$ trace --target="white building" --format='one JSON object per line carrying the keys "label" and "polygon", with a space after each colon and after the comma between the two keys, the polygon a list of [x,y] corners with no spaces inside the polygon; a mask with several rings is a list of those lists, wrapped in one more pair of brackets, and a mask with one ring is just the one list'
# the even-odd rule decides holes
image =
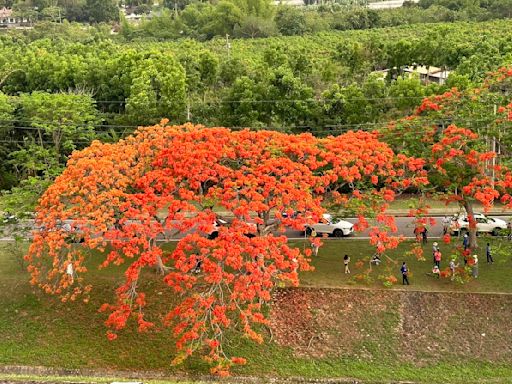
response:
{"label": "white building", "polygon": [[4,8],[0,8],[0,28],[27,28],[30,24],[30,20],[25,17],[14,16],[12,9]]}
{"label": "white building", "polygon": [[440,68],[431,66],[428,67],[424,66],[409,66],[403,68],[403,72],[411,74],[415,73],[419,74],[421,82],[427,83],[434,82],[441,85],[445,83],[450,73],[450,71]]}

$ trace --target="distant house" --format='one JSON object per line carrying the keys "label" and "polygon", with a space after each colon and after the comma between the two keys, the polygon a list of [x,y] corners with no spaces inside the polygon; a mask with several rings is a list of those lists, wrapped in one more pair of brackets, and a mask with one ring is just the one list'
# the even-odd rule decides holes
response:
{"label": "distant house", "polygon": [[403,72],[412,74],[415,73],[419,74],[421,82],[427,83],[434,82],[441,85],[445,83],[450,73],[450,71],[440,68],[431,66],[430,67],[422,66],[411,66],[403,68]]}
{"label": "distant house", "polygon": [[[441,68],[430,66],[431,67],[421,66],[407,66],[405,67],[401,67],[400,73],[404,76],[410,76],[414,74],[417,74],[422,82],[426,84],[433,82],[441,85],[445,83],[451,71],[441,69]],[[385,70],[374,71],[373,73],[377,79],[384,81],[389,75],[390,69],[383,69]],[[392,80],[396,80],[397,76],[397,69],[393,67],[392,76]]]}
{"label": "distant house", "polygon": [[[137,7],[130,7],[123,5],[125,6],[121,6],[121,11],[124,16],[124,19],[128,22],[135,24],[139,24],[143,20],[151,20],[154,16],[158,16],[160,12],[156,12],[151,11],[147,13],[146,12],[142,13],[137,13]],[[153,7],[157,7],[159,3],[156,1],[153,2]]]}
{"label": "distant house", "polygon": [[5,8],[0,9],[0,27],[7,28],[10,26],[15,25],[16,21],[12,13],[12,11],[13,10]]}
{"label": "distant house", "polygon": [[0,8],[0,28],[26,28],[30,26],[30,20],[25,17],[14,16],[12,9],[4,8]]}

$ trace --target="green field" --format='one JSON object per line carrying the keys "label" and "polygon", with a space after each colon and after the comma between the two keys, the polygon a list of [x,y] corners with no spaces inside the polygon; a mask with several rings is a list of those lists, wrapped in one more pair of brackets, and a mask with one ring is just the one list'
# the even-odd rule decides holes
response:
{"label": "green field", "polygon": [[[23,365],[68,368],[99,369],[103,372],[111,370],[145,370],[176,375],[185,374],[195,376],[208,374],[208,366],[196,356],[178,368],[169,366],[174,350],[169,329],[161,329],[159,333],[138,334],[132,329],[121,332],[117,340],[111,343],[105,338],[104,315],[97,312],[99,305],[112,299],[113,288],[121,281],[121,272],[115,269],[99,270],[91,268],[89,279],[95,286],[90,303],[61,304],[57,299],[33,290],[29,285],[26,272],[22,272],[11,255],[4,252],[0,254],[0,365]],[[436,364],[420,364],[402,359],[400,339],[395,331],[399,317],[395,300],[376,278],[381,271],[374,271],[375,282],[370,284],[377,291],[345,290],[343,298],[357,302],[380,292],[386,305],[376,316],[359,319],[358,327],[362,324],[373,330],[371,340],[354,343],[344,354],[335,353],[315,356],[298,355],[292,348],[274,341],[261,346],[253,344],[236,335],[228,348],[229,352],[249,358],[249,365],[236,368],[235,374],[257,376],[352,377],[367,381],[378,380],[411,380],[421,382],[483,382],[487,379],[493,382],[508,382],[506,378],[512,377],[512,367],[508,355],[501,355],[492,362],[485,359],[463,357],[449,351],[442,352]],[[407,258],[413,273],[408,290],[479,292],[511,292],[512,257],[510,255],[489,266],[482,262],[479,279],[462,286],[447,280],[439,281],[425,274],[430,268],[430,262],[420,262]],[[350,276],[342,273],[342,256],[346,253],[351,254],[353,263],[359,258],[371,254],[371,249],[364,240],[330,240],[325,242],[314,262],[316,270],[301,276],[304,287],[368,287],[353,282]],[[144,290],[157,293],[154,297],[169,304],[176,299],[163,285],[153,271],[145,271]],[[170,307],[149,299],[148,315],[156,321]],[[504,318],[497,316],[486,321],[490,327],[499,327]],[[395,257],[404,253],[406,249],[406,244],[390,255]],[[93,255],[89,261],[91,267],[98,263],[99,255]],[[495,342],[507,338],[497,331]],[[357,351],[365,349],[370,357],[362,357]],[[391,269],[399,277],[398,268],[393,265]],[[429,256],[431,244],[426,249]]]}
{"label": "green field", "polygon": [[[411,285],[405,289],[432,291],[487,292],[497,292],[512,293],[512,250],[508,243],[483,236],[479,241],[480,248],[476,252],[480,259],[479,278],[464,284],[453,282],[448,279],[436,279],[430,273],[433,265],[432,258],[432,240],[423,247],[426,261],[420,261],[406,253],[411,249],[411,242],[404,242],[398,248],[387,253],[393,261],[383,258],[383,263],[378,267],[373,266],[370,283],[354,283],[354,275],[364,273],[369,267],[367,260],[374,252],[364,240],[337,240],[327,239],[319,251],[319,257],[314,260],[315,272],[304,273],[301,277],[302,286],[315,287],[364,287],[383,288],[382,282],[378,279],[379,275],[387,275],[392,274],[398,278],[401,284],[400,269],[402,261],[406,261],[412,274],[409,278]],[[449,260],[448,255],[452,254],[453,246],[460,245],[458,239],[454,237],[453,244],[447,245],[438,240],[443,257],[441,264],[441,269],[447,268]],[[487,241],[491,241],[495,264],[486,264],[485,247]],[[346,276],[343,272],[343,257],[346,253],[351,256],[350,268],[352,273]],[[364,266],[359,268],[355,266],[356,262],[362,259],[366,260]],[[391,289],[402,289],[403,285],[398,284]],[[458,263],[461,267],[464,261],[459,257]]]}

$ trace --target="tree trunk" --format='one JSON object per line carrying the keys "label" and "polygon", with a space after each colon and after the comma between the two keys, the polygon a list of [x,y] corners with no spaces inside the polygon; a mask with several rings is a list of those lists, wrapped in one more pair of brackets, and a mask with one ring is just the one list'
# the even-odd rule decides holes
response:
{"label": "tree trunk", "polygon": [[469,240],[469,247],[472,249],[477,249],[478,245],[476,235],[477,231],[475,218],[474,217],[473,206],[472,202],[471,202],[464,198],[463,203],[464,207],[466,211],[469,224],[468,228]]}
{"label": "tree trunk", "polygon": [[165,266],[160,256],[157,256],[157,262],[155,268],[156,268],[156,272],[161,275],[165,275],[169,270],[169,267]]}

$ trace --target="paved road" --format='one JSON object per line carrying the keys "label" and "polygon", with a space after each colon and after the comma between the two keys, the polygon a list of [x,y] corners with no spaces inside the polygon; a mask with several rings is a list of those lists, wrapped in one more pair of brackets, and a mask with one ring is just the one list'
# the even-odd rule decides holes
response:
{"label": "paved road", "polygon": [[[397,235],[402,235],[413,238],[414,225],[413,223],[414,219],[409,217],[397,217],[395,219],[398,229]],[[442,216],[438,216],[436,217],[432,217],[436,222],[434,226],[429,225],[427,226],[428,230],[428,237],[441,237],[443,233]],[[286,232],[287,237],[292,238],[296,238],[303,237],[305,233],[289,229]],[[362,238],[368,237],[368,231],[355,233],[349,237]],[[345,220],[353,223],[357,223],[357,219],[353,218],[349,218]],[[511,216],[500,216],[501,219],[508,221]]]}
{"label": "paved road", "polygon": [[[403,235],[407,237],[413,238],[414,225],[413,223],[414,219],[410,217],[396,217],[395,221],[397,225],[398,231],[395,235]],[[428,225],[428,238],[437,238],[442,236],[442,216],[431,217],[437,222],[433,225]],[[286,228],[285,234],[288,238],[292,239],[303,238],[305,233],[291,228]],[[348,238],[368,238],[368,231],[363,232],[356,232]],[[6,232],[3,238],[0,232],[0,241],[5,240],[3,241],[11,239]],[[357,218],[348,218],[344,220],[354,223],[357,223]],[[501,219],[508,221],[512,216],[500,216]],[[171,240],[182,238],[186,233],[173,237]]]}

